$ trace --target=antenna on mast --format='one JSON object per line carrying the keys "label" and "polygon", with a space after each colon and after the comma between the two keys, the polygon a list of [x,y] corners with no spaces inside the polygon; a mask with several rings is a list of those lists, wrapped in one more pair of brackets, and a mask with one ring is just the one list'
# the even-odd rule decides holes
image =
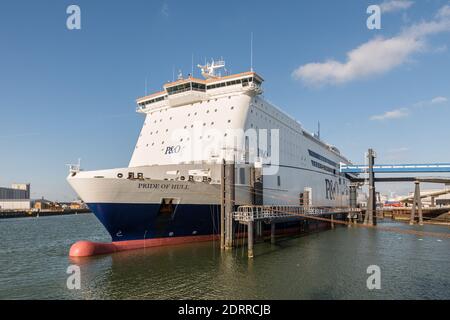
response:
{"label": "antenna on mast", "polygon": [[318,127],[317,136],[320,141],[320,121],[318,121]]}
{"label": "antenna on mast", "polygon": [[251,53],[250,51],[251,55],[250,58],[251,66],[250,71],[253,72],[253,32],[251,32],[251,40],[250,38],[251,42],[250,40],[251,44]]}
{"label": "antenna on mast", "polygon": [[147,75],[145,78],[145,96],[147,96]]}
{"label": "antenna on mast", "polygon": [[194,55],[192,52],[191,63],[191,77],[194,78]]}

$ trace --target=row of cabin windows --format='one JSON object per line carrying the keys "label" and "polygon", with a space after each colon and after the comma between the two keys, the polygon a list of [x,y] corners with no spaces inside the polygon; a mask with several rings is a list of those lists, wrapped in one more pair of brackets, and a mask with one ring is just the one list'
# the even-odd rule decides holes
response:
{"label": "row of cabin windows", "polygon": [[161,101],[166,100],[164,99],[168,96],[163,95],[165,96],[158,97],[150,100],[144,101],[146,102],[139,103],[139,106],[144,106],[148,104],[150,104]]}
{"label": "row of cabin windows", "polygon": [[248,86],[249,83],[253,82],[258,85],[261,85],[261,82],[255,78],[251,77],[247,78],[228,81],[210,85],[207,86],[207,89],[213,89],[228,86],[239,84],[241,84],[244,86]]}
{"label": "row of cabin windows", "polygon": [[[203,139],[203,136],[198,136],[198,139],[201,140]],[[180,138],[179,142],[183,142],[184,140],[184,138]],[[205,138],[208,139],[212,138],[211,137],[211,135],[209,135]],[[186,141],[190,141],[190,137],[186,137]],[[151,146],[154,146],[155,144],[155,142],[153,142],[152,141]],[[164,145],[165,141],[161,141],[161,144]],[[223,133],[225,134],[222,136],[226,137],[227,135],[227,133]],[[149,145],[147,142],[146,147],[149,147]],[[138,147],[136,144],[135,149],[138,149]]]}
{"label": "row of cabin windows", "polygon": [[[156,124],[159,121],[156,119],[152,122]],[[196,116],[198,115],[198,112],[194,112],[193,115]],[[160,117],[159,122],[163,122],[163,120],[165,119],[161,118]],[[207,115],[209,113],[210,113],[210,109],[206,110]],[[231,105],[230,110],[234,110],[234,106],[232,106]],[[189,113],[188,112],[187,117],[190,117],[191,115],[191,113]],[[217,107],[215,110],[214,108],[214,112],[216,112],[218,111]],[[169,116],[169,120],[171,120],[173,119],[172,115],[170,118]],[[230,121],[232,120],[228,120],[228,123],[232,122]],[[143,124],[146,125],[146,123]],[[152,112],[151,114],[153,114]],[[213,122],[212,124],[214,124]]]}
{"label": "row of cabin windows", "polygon": [[339,166],[337,164],[337,163],[309,149],[308,150],[310,156],[327,163],[335,167]]}
{"label": "row of cabin windows", "polygon": [[[216,123],[212,122],[209,124],[212,126]],[[186,124],[184,127],[184,129],[187,129],[188,127]],[[204,124],[203,122],[203,126],[206,126],[207,125],[206,121]],[[159,133],[158,129],[156,132],[155,130],[155,134],[158,134]],[[190,127],[192,128],[194,127],[193,123]],[[231,123],[231,120],[226,121],[229,123]],[[153,133],[153,131],[151,131],[150,134],[151,136]],[[168,132],[169,129],[166,129],[165,132]],[[142,133],[139,135],[142,136]]]}
{"label": "row of cabin windows", "polygon": [[334,169],[317,162],[313,160],[311,160],[312,165],[317,168],[324,170],[333,174],[336,174],[336,170]]}
{"label": "row of cabin windows", "polygon": [[206,89],[211,89],[243,83],[243,87],[249,84],[247,83],[253,82],[260,86],[261,82],[258,80],[251,77],[249,78],[241,79],[224,82],[219,83],[206,86],[207,85],[195,82],[190,82],[171,87],[167,88],[168,95],[171,95],[182,92],[194,90],[195,91],[200,91],[205,92]]}
{"label": "row of cabin windows", "polygon": [[[190,82],[166,88],[168,95],[171,95],[179,93],[193,90],[194,91],[199,91],[204,92],[208,89],[212,89],[222,87],[234,85],[242,83],[243,86],[248,86],[249,83],[253,82],[259,86],[261,82],[255,78],[250,77],[248,78],[228,81],[210,85],[206,86],[207,85],[195,82]],[[153,99],[138,104],[142,106],[164,100],[167,96],[164,96]]]}

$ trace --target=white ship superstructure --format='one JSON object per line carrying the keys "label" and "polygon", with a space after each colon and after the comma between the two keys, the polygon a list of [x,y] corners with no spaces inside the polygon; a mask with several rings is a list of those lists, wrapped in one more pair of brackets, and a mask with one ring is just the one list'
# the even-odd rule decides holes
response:
{"label": "white ship superstructure", "polygon": [[264,99],[262,92],[263,78],[254,71],[222,76],[216,70],[224,66],[224,62],[213,62],[201,67],[205,79],[189,77],[165,84],[162,91],[137,99],[137,112],[146,117],[128,167],[101,171],[72,171],[68,178],[69,182],[105,226],[115,241],[149,238],[182,237],[214,234],[218,232],[217,209],[220,204],[221,165],[224,159],[236,161],[236,205],[251,203],[249,167],[257,163],[263,163],[263,204],[286,204],[299,205],[299,200],[311,206],[326,207],[347,206],[349,181],[339,173],[339,163],[350,163],[336,148],[325,143],[302,128],[301,124]]}

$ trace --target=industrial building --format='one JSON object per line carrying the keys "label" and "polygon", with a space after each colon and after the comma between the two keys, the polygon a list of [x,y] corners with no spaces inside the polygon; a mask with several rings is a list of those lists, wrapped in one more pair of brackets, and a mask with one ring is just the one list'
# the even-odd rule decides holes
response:
{"label": "industrial building", "polygon": [[31,206],[30,193],[30,184],[12,184],[11,188],[0,187],[0,211],[11,210],[30,210]]}

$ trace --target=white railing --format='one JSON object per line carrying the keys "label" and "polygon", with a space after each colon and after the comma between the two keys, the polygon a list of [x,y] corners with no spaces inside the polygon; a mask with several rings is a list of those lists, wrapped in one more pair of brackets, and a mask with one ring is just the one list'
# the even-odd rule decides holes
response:
{"label": "white railing", "polygon": [[233,218],[238,221],[242,221],[246,222],[250,221],[270,219],[291,218],[309,216],[316,216],[341,213],[357,212],[361,209],[353,208],[322,208],[312,207],[290,206],[271,206],[265,205],[261,206],[246,205],[242,206],[239,206],[237,211],[233,213]]}

